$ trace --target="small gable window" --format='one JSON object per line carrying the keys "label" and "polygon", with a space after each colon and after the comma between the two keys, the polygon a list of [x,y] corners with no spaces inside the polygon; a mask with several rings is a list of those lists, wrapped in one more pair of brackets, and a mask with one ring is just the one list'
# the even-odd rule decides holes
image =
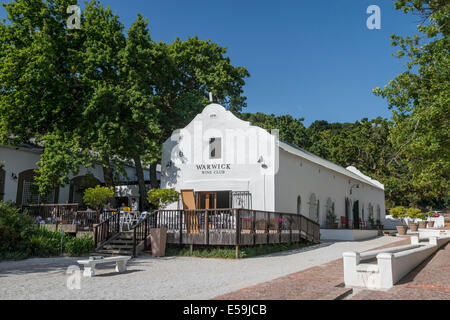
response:
{"label": "small gable window", "polygon": [[210,159],[220,159],[221,157],[221,138],[210,138],[209,143],[209,149]]}

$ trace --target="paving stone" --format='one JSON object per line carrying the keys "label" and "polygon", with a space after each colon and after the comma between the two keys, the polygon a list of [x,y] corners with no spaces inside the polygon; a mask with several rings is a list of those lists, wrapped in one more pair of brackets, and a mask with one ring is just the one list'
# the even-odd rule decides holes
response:
{"label": "paving stone", "polygon": [[[338,298],[348,293],[352,290],[344,287],[343,262],[341,258],[322,265],[314,267],[284,276],[271,281],[265,282],[216,297],[215,299],[232,300],[247,300],[251,299],[260,300],[330,300]],[[407,239],[403,239],[385,246],[375,248],[370,250],[376,250],[384,248],[402,245],[410,243],[409,236]]]}
{"label": "paving stone", "polygon": [[350,298],[354,300],[377,300],[381,299],[396,300],[450,300],[450,244],[448,244],[437,251],[434,255],[423,262],[411,272],[402,279],[392,288],[386,291],[361,290]]}

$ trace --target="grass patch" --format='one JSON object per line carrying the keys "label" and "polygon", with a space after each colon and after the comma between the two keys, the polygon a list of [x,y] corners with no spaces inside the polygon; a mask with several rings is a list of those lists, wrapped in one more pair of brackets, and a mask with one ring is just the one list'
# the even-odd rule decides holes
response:
{"label": "grass patch", "polygon": [[[207,258],[235,259],[235,247],[216,247],[195,245],[191,256],[189,246],[184,246],[168,245],[166,249],[166,256],[189,256]],[[240,247],[239,252],[239,258],[246,258],[269,254],[271,253],[303,248],[314,244],[314,243],[307,241],[296,243],[272,244],[258,246]]]}

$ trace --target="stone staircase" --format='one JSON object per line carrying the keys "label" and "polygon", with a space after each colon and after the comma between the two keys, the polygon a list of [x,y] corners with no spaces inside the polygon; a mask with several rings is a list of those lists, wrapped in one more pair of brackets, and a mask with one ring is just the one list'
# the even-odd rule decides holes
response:
{"label": "stone staircase", "polygon": [[93,255],[102,255],[106,256],[121,255],[133,255],[133,231],[125,231],[120,233],[105,244],[98,248]]}

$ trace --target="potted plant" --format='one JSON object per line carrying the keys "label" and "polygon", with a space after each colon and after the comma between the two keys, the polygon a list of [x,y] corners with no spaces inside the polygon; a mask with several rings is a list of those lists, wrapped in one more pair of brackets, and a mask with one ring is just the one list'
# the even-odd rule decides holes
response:
{"label": "potted plant", "polygon": [[405,213],[406,216],[412,219],[413,222],[410,222],[409,225],[411,231],[413,232],[417,232],[418,228],[418,223],[415,222],[415,219],[417,219],[421,217],[421,210],[416,208],[408,208]]}
{"label": "potted plant", "polygon": [[426,214],[421,212],[419,215],[419,219],[422,219],[418,222],[419,228],[426,228],[427,224],[427,216]]}
{"label": "potted plant", "polygon": [[[179,200],[179,193],[174,189],[152,189],[148,191],[147,198],[150,204],[151,204],[158,208],[165,208],[169,204],[175,202]],[[166,241],[167,235],[167,226],[163,226],[159,228],[150,228],[150,232],[151,246],[152,256],[165,256]]]}
{"label": "potted plant", "polygon": [[251,231],[253,228],[253,218],[249,217],[245,217],[247,218],[242,218],[242,229],[243,233],[251,233]]}
{"label": "potted plant", "polygon": [[[435,223],[435,221],[433,220],[428,220],[427,223],[428,228],[433,228]],[[433,212],[431,208],[430,211],[426,214],[428,215],[428,219],[433,218],[431,217],[435,217],[435,215],[434,210]]]}
{"label": "potted plant", "polygon": [[278,233],[280,230],[280,226],[282,222],[282,218],[273,218],[275,219],[270,219],[269,224],[269,233]]}
{"label": "potted plant", "polygon": [[336,221],[336,216],[331,208],[329,210],[328,208],[327,217],[326,215],[327,227],[329,229],[336,229],[338,228],[338,224]]}
{"label": "potted plant", "polygon": [[378,218],[376,221],[376,228],[382,230],[383,228],[383,227],[380,220]]}
{"label": "potted plant", "polygon": [[266,220],[264,219],[258,219],[260,220],[256,220],[256,232],[259,233],[265,233],[266,229]]}
{"label": "potted plant", "polygon": [[398,219],[400,219],[402,225],[396,226],[396,228],[399,236],[400,235],[405,235],[408,227],[404,225],[403,220],[406,216],[406,209],[402,206],[397,206],[397,207],[390,209],[390,214],[393,218]]}
{"label": "potted plant", "polygon": [[376,228],[376,225],[374,219],[371,215],[369,215],[368,220],[369,223],[371,228],[374,229]]}

